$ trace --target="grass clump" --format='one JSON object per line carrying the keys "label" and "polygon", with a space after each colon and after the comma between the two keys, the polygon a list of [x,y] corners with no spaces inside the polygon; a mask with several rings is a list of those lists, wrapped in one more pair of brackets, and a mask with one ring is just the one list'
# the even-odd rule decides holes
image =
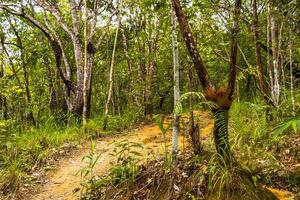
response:
{"label": "grass clump", "polygon": [[113,187],[117,185],[129,185],[133,183],[136,179],[139,169],[140,169],[138,163],[141,162],[142,154],[139,152],[144,148],[141,144],[134,142],[130,142],[126,140],[120,142],[114,143],[115,147],[112,152],[111,156],[116,159],[111,163],[113,164],[109,170],[108,174],[103,177],[99,177],[93,173],[93,169],[97,161],[101,155],[96,156],[93,152],[93,144],[91,147],[90,155],[83,159],[88,159],[89,165],[81,169],[81,174],[84,179],[83,185],[85,190],[85,193],[82,199],[97,199],[100,192],[99,191],[103,190],[108,187]]}
{"label": "grass clump", "polygon": [[85,141],[91,139],[95,139],[104,135],[112,134],[131,127],[139,120],[140,112],[128,112],[127,117],[115,116],[109,116],[109,128],[106,132],[102,131],[102,117],[90,119],[86,125],[82,126],[81,120],[73,115],[67,114],[57,111],[59,113],[44,115],[36,119],[35,125],[16,120],[0,120],[0,190],[3,195],[19,195],[21,187],[23,191],[31,188],[26,186],[36,182],[41,182],[46,170],[50,169],[55,162],[57,158],[68,154],[75,148]]}
{"label": "grass clump", "polygon": [[[173,166],[171,170],[168,167],[165,159],[154,160],[147,164],[139,166],[134,181],[128,177],[126,177],[128,181],[116,182],[106,182],[106,184],[98,185],[98,187],[88,191],[82,199],[148,199],[153,200],[159,199],[163,200],[170,199],[208,199],[219,200],[228,199],[275,200],[277,199],[273,194],[251,179],[251,175],[238,168],[228,168],[221,163],[218,157],[214,156],[207,152],[207,155],[201,158],[188,156],[189,157],[178,156],[177,165]],[[103,182],[108,176],[98,179]],[[216,159],[209,160],[211,156]]]}
{"label": "grass clump", "polygon": [[257,178],[266,185],[273,185],[277,188],[292,191],[298,194],[300,183],[295,175],[298,169],[294,167],[295,163],[299,163],[300,138],[299,135],[300,123],[299,116],[287,116],[279,120],[274,117],[272,121],[268,120],[268,115],[270,115],[267,107],[251,103],[245,102],[243,103],[235,103],[231,110],[231,120],[230,124],[232,148],[241,165],[245,166],[254,173],[255,173]]}
{"label": "grass clump", "polygon": [[53,117],[50,117],[43,125],[39,124],[36,128],[32,126],[28,127],[24,127],[20,125],[15,121],[10,121],[2,120],[1,136],[0,157],[0,190],[4,195],[18,193],[23,186],[40,179],[47,167],[54,163],[55,159],[59,156],[65,155],[70,149],[74,148],[90,135],[84,133],[83,129],[75,122],[67,126]]}

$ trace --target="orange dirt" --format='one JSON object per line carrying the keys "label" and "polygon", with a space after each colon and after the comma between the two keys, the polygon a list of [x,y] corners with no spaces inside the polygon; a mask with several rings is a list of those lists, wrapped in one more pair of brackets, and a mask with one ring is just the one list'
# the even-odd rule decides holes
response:
{"label": "orange dirt", "polygon": [[279,200],[290,200],[293,196],[293,194],[287,191],[279,190],[278,189],[270,188],[268,187],[267,189],[273,193],[273,194],[279,198]]}
{"label": "orange dirt", "polygon": [[[87,143],[79,150],[77,154],[61,160],[55,170],[48,174],[46,183],[39,189],[39,193],[34,195],[29,199],[34,200],[72,200],[80,198],[81,182],[80,174],[78,174],[79,170],[87,165],[82,159],[85,156],[89,154],[90,143]],[[100,157],[94,171],[98,175],[104,175],[111,165],[111,161],[114,159],[110,154],[114,148],[114,142],[120,142],[126,140],[139,143],[144,145],[143,152],[145,156],[145,160],[151,160],[164,154],[164,141],[163,136],[159,128],[155,123],[150,125],[147,125],[130,133],[114,137],[102,138],[96,141],[95,142],[95,153],[100,155]],[[189,143],[187,137],[180,135],[179,138],[179,148],[183,150],[185,149]],[[209,121],[209,125],[203,129],[202,134],[203,132],[203,140],[209,136],[213,126]],[[166,134],[166,145],[169,150],[171,146],[171,138],[172,132],[168,131]]]}
{"label": "orange dirt", "polygon": [[[78,171],[88,165],[81,159],[85,156],[89,154],[90,144],[88,141],[76,154],[62,159],[59,162],[56,169],[49,173],[46,178],[47,179],[45,184],[41,186],[38,193],[33,195],[27,199],[36,200],[72,200],[79,199],[82,187],[81,182],[82,180]],[[120,142],[126,140],[139,143],[144,145],[143,154],[146,160],[151,160],[158,157],[164,153],[164,141],[160,130],[156,124],[150,124],[142,127],[127,134],[114,137],[102,138],[95,141],[95,154],[100,155],[100,157],[94,170],[97,175],[104,175],[108,170],[111,165],[111,163],[115,158],[109,154],[114,150],[114,142]],[[213,123],[208,113],[194,112],[199,117],[200,115],[201,139],[206,140],[211,135],[213,127]],[[187,137],[180,135],[179,138],[179,148],[184,151],[189,143]],[[287,200],[287,193],[268,188],[270,190],[282,200]],[[168,131],[166,135],[167,147],[169,150],[171,146],[171,131]],[[183,123],[187,123],[187,119],[183,115]]]}

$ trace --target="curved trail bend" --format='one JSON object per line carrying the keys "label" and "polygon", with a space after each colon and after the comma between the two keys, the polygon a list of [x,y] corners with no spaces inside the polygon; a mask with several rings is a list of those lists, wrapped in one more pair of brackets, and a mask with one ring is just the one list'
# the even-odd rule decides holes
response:
{"label": "curved trail bend", "polygon": [[[46,183],[39,189],[37,194],[32,195],[31,200],[74,200],[80,198],[81,182],[81,177],[78,173],[80,169],[86,166],[86,163],[81,159],[85,156],[89,154],[90,148],[90,142],[85,144],[82,148],[78,150],[76,154],[66,157],[59,161],[57,168],[48,174],[46,178]],[[163,154],[164,145],[162,135],[160,130],[156,124],[150,124],[142,127],[130,133],[113,137],[101,138],[95,141],[95,154],[100,156],[95,168],[94,171],[98,175],[104,175],[111,165],[111,161],[114,159],[110,154],[114,148],[114,142],[120,142],[126,140],[130,142],[136,142],[144,145],[143,153],[147,159],[152,159]],[[204,130],[202,132],[208,134],[202,134],[203,140],[211,132],[213,125],[211,121],[206,122]],[[188,142],[183,136],[179,136],[179,145],[180,149],[184,149]],[[171,143],[171,131],[168,131],[167,135],[167,143],[169,147]]]}
{"label": "curved trail bend", "polygon": [[[89,154],[90,148],[90,142],[87,142],[83,147],[70,156],[64,158],[59,161],[56,169],[49,173],[46,178],[46,183],[39,188],[37,193],[28,198],[31,200],[77,200],[80,196],[82,187],[80,186],[82,180],[79,171],[79,170],[88,165],[81,159],[85,156]],[[146,125],[127,134],[122,135],[118,135],[114,137],[101,138],[95,141],[95,155],[101,155],[95,167],[94,172],[98,175],[105,175],[111,165],[111,162],[115,159],[111,154],[114,148],[114,142],[118,143],[126,140],[130,142],[136,142],[144,145],[142,152],[144,158],[150,160],[154,159],[162,155],[164,151],[164,141],[160,130],[156,124],[149,125]],[[210,135],[213,129],[213,123],[208,113],[198,113],[203,121],[200,121],[201,133],[201,140],[206,140]],[[290,194],[278,190],[270,189],[272,192],[282,200],[287,200],[289,195]],[[184,150],[188,144],[187,138],[180,135],[179,138],[179,148]],[[168,131],[166,135],[167,145],[171,146],[171,131]]]}

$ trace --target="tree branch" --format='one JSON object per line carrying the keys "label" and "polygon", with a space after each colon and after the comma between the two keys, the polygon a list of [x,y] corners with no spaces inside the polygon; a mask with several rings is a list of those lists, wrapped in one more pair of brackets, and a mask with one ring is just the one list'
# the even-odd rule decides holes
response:
{"label": "tree branch", "polygon": [[73,90],[73,88],[71,82],[65,78],[64,74],[61,68],[61,61],[62,53],[62,49],[58,42],[47,28],[31,16],[26,14],[25,12],[19,12],[12,9],[8,7],[1,5],[0,4],[0,9],[2,9],[13,15],[18,16],[24,19],[25,19],[34,26],[43,32],[44,34],[48,39],[54,52],[55,57],[56,61],[56,66],[58,70],[60,76],[63,82],[69,90]]}
{"label": "tree branch", "polygon": [[70,29],[62,16],[60,11],[57,5],[57,4],[52,5],[46,4],[44,0],[38,0],[37,3],[38,5],[52,14],[63,29],[63,30],[67,32],[70,37],[71,37],[72,41],[75,41],[76,39],[76,35],[73,30],[70,30]]}
{"label": "tree branch", "polygon": [[231,99],[233,99],[234,90],[235,88],[237,63],[237,55],[238,47],[237,36],[239,31],[239,27],[238,25],[241,7],[241,1],[243,0],[235,0],[234,11],[234,16],[231,33],[232,33],[231,40],[230,59],[230,70],[229,74],[227,91],[228,93],[228,97]]}
{"label": "tree branch", "polygon": [[172,4],[176,14],[182,34],[184,39],[190,55],[192,59],[201,83],[204,89],[205,90],[210,87],[211,87],[211,84],[209,80],[209,76],[205,67],[203,63],[202,59],[198,50],[194,39],[188,22],[180,4],[179,0],[172,0]]}
{"label": "tree branch", "polygon": [[79,32],[79,19],[78,12],[79,10],[77,5],[76,4],[75,0],[68,0],[70,7],[71,11],[72,19],[73,30],[74,34],[78,34]]}

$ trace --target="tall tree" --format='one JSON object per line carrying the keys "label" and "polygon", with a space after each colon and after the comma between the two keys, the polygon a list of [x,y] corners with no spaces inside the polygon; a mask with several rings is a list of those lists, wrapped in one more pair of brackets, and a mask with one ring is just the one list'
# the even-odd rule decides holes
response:
{"label": "tall tree", "polygon": [[[1,116],[3,119],[7,119],[8,118],[7,107],[7,103],[6,96],[1,93],[0,94],[0,107],[2,111],[2,115]],[[0,78],[3,78],[5,76],[4,61],[4,55],[3,57],[4,53],[2,48],[1,50],[1,54],[0,59],[1,57],[0,64]]]}
{"label": "tall tree", "polygon": [[[57,104],[57,92],[54,86],[53,74],[51,70],[50,61],[50,60],[47,54],[45,54],[46,53],[48,49],[45,49],[43,55],[42,56],[45,72],[45,76],[46,76],[49,93],[49,104],[50,110],[54,110],[57,109],[58,105]],[[39,47],[41,48],[45,47],[43,46],[44,44],[43,35],[39,33],[38,37]]]}
{"label": "tall tree", "polygon": [[232,26],[231,31],[230,66],[228,82],[228,86],[223,86],[216,90],[211,83],[205,66],[198,50],[192,33],[189,24],[181,6],[179,0],[172,0],[172,4],[175,10],[182,34],[188,50],[193,62],[198,75],[200,81],[203,87],[204,92],[206,99],[213,102],[214,106],[211,107],[214,117],[215,121],[214,130],[214,139],[216,148],[218,153],[224,158],[227,163],[232,163],[232,156],[230,151],[230,147],[228,137],[228,112],[232,104],[235,85],[236,80],[237,46],[238,23],[239,19],[241,4],[241,0],[235,0],[233,22]]}
{"label": "tall tree", "polygon": [[138,104],[138,100],[137,96],[133,91],[135,87],[135,83],[133,75],[133,70],[132,61],[130,57],[129,52],[128,40],[125,33],[124,27],[121,27],[120,30],[122,38],[124,54],[125,54],[126,61],[128,66],[129,78],[130,83],[129,84],[129,92],[131,95],[132,101],[136,107]]}
{"label": "tall tree", "polygon": [[295,94],[295,88],[294,83],[295,85],[293,70],[293,52],[292,48],[293,44],[292,42],[292,38],[291,27],[289,30],[289,62],[290,78],[290,87],[291,97],[292,109],[292,113],[295,117],[295,112],[296,108],[295,103],[296,99]]}
{"label": "tall tree", "polygon": [[268,104],[274,105],[273,100],[269,97],[268,92],[268,87],[265,78],[264,73],[265,75],[264,71],[260,46],[259,39],[260,41],[259,34],[259,27],[257,9],[257,1],[255,0],[253,0],[252,4],[253,12],[252,28],[254,45],[255,46],[256,62],[258,69],[258,77],[259,87],[262,94],[265,102]]}
{"label": "tall tree", "polygon": [[[19,31],[14,25],[10,18],[7,19],[11,29],[16,39],[16,43],[15,46],[19,48],[20,54],[21,68],[23,72],[24,87],[20,87],[23,88],[25,91],[25,106],[27,109],[25,113],[25,119],[35,124],[35,120],[32,112],[30,108],[31,100],[31,93],[29,87],[29,78],[27,62],[25,55],[25,48],[21,37]],[[18,81],[20,85],[21,83],[21,82],[18,77]],[[13,62],[11,60],[12,66],[14,68]],[[4,46],[4,44],[3,43],[3,48],[6,49]],[[6,52],[7,54],[7,56],[9,56],[8,52]],[[17,73],[16,76],[17,78]]]}
{"label": "tall tree", "polygon": [[153,89],[154,79],[157,69],[157,56],[158,44],[159,30],[160,18],[159,20],[157,14],[154,14],[154,27],[153,34],[150,34],[148,42],[149,56],[148,62],[146,66],[145,73],[146,71],[145,82],[145,113],[145,117],[147,121],[152,121],[153,109]]}
{"label": "tall tree", "polygon": [[[177,37],[176,28],[176,15],[174,10],[172,8],[171,13],[172,35],[172,44],[173,60],[173,64],[174,84],[174,107],[175,107],[179,100],[180,96],[180,89],[179,84],[180,80],[179,75],[179,54]],[[179,124],[179,117],[175,112],[174,115],[174,120],[172,142],[173,148],[172,146],[172,151],[174,155],[176,155],[178,151],[178,144]]]}
{"label": "tall tree", "polygon": [[[195,155],[200,155],[201,151],[201,147],[199,131],[199,124],[194,122],[194,118],[193,103],[194,105],[193,95],[190,95],[189,98],[189,111],[190,115],[189,122],[189,134],[190,136],[193,149]],[[192,68],[189,68],[188,73],[188,78],[189,92],[193,92],[193,73]]]}
{"label": "tall tree", "polygon": [[[81,17],[80,12],[82,9],[82,3],[73,0],[69,0],[66,4],[63,10],[57,1],[51,1],[40,0],[36,1],[38,7],[40,7],[39,13],[25,6],[31,7],[31,1],[26,1],[20,6],[12,4],[1,4],[0,8],[11,14],[27,20],[31,25],[41,30],[48,39],[52,47],[56,60],[56,64],[61,78],[67,90],[65,98],[68,103],[68,110],[77,115],[81,115],[83,111],[83,88],[88,88],[87,101],[87,110],[90,108],[90,104],[92,69],[94,62],[94,56],[102,41],[102,36],[98,34],[97,23],[101,19],[101,14],[110,12],[109,7],[105,7],[99,0],[95,0],[93,5],[88,7],[90,17],[88,17],[90,26],[89,39],[87,42],[87,72],[86,76],[88,80],[86,81],[87,85],[84,86],[84,44],[82,44],[80,30]],[[68,59],[65,53],[65,45],[60,41],[65,41],[65,38],[56,32],[57,27],[53,28],[53,21],[47,20],[43,20],[47,22],[45,23],[36,16],[42,12],[45,17],[52,16],[58,26],[69,38],[73,47],[73,57],[76,69],[75,80],[73,83],[72,78],[71,71],[66,62],[73,63],[70,59]],[[68,23],[67,19],[63,13],[66,9],[71,15],[71,23]],[[62,59],[63,59],[66,69],[62,69],[61,64]],[[88,110],[87,115],[89,114]]]}
{"label": "tall tree", "polygon": [[113,78],[114,69],[115,57],[117,42],[120,25],[120,15],[118,18],[118,23],[115,35],[113,49],[112,55],[110,68],[109,73],[108,88],[107,99],[105,103],[104,119],[103,124],[103,130],[105,130],[107,129],[108,119],[109,107],[110,103],[112,100],[113,89],[113,85],[114,81],[113,82],[114,76]]}
{"label": "tall tree", "polygon": [[272,96],[275,107],[279,108],[280,94],[280,73],[281,65],[279,51],[279,46],[278,35],[275,18],[275,11],[273,7],[273,1],[270,1],[268,6],[269,10],[269,18],[270,36],[272,55],[272,67],[271,67],[273,70],[272,75],[273,73],[273,79],[272,77],[273,82],[271,90],[272,92]]}
{"label": "tall tree", "polygon": [[84,126],[87,122],[88,114],[88,96],[90,83],[87,82],[91,82],[90,81],[89,77],[88,77],[90,73],[90,69],[88,68],[92,67],[88,65],[88,53],[87,55],[89,37],[88,32],[88,15],[87,4],[87,0],[84,0],[84,62],[83,87],[83,113],[82,111],[83,124]]}

